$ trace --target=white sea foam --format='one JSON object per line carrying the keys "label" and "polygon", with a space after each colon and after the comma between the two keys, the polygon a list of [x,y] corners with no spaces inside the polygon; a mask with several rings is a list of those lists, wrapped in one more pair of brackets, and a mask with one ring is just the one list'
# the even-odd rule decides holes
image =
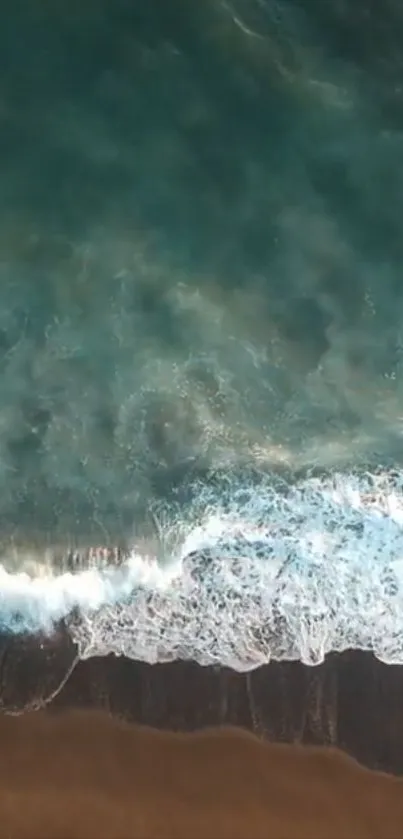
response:
{"label": "white sea foam", "polygon": [[[169,524],[170,562],[163,564],[134,552],[120,568],[92,569],[79,573],[34,579],[22,574],[0,573],[0,615],[3,624],[13,631],[43,629],[49,632],[54,622],[76,610],[69,627],[82,658],[110,653],[121,654],[152,663],[180,658],[196,660],[202,664],[220,663],[244,671],[274,659],[299,659],[308,664],[319,664],[328,651],[350,648],[369,649],[387,663],[403,663],[403,472],[390,473],[338,474],[325,477],[310,477],[291,485],[266,477],[256,481],[229,480],[197,488],[190,503]],[[161,540],[167,535],[162,525]]]}

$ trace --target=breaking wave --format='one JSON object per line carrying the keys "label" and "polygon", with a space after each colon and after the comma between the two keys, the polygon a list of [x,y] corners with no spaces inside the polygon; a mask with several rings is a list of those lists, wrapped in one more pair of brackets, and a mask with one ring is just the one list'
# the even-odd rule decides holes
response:
{"label": "breaking wave", "polygon": [[0,570],[0,612],[2,628],[12,632],[37,631],[51,632],[55,622],[65,619],[82,658],[113,653],[153,663],[188,658],[203,664],[222,664],[241,671],[253,669],[272,659],[298,659],[307,664],[319,664],[328,652],[354,648],[371,650],[386,663],[403,663],[403,471],[309,476],[292,483],[274,477],[262,476],[258,482],[239,478],[223,479],[194,487],[189,501],[159,520],[160,557],[133,548],[120,565],[38,577]]}

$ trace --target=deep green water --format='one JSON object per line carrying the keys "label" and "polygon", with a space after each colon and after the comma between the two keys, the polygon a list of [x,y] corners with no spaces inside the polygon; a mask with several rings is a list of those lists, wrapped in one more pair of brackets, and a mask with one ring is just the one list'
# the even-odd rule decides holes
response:
{"label": "deep green water", "polygon": [[392,0],[299,0],[129,0],[13,0],[0,9],[0,527],[5,539],[64,541],[72,538],[114,542],[130,532],[134,522],[148,522],[151,504],[192,476],[246,464],[264,468],[348,465],[359,462],[402,463],[403,414],[403,6]]}

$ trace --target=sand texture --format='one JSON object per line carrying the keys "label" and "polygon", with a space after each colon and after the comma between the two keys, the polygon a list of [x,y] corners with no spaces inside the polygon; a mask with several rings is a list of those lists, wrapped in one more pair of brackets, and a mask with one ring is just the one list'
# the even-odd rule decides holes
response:
{"label": "sand texture", "polygon": [[8,839],[133,839],[225,839],[341,839],[403,837],[403,780],[366,770],[334,749],[267,744],[250,734],[229,728],[195,734],[170,734],[131,725],[100,712],[67,712],[53,715],[37,712],[15,717],[0,716],[0,808],[1,836]]}

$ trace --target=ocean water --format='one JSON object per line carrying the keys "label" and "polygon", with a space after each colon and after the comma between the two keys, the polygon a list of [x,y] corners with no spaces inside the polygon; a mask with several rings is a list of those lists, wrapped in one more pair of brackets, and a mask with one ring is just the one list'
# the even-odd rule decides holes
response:
{"label": "ocean water", "polygon": [[371,649],[386,662],[403,661],[402,635],[403,385],[403,56],[403,13],[398,3],[273,0],[100,0],[84,4],[71,0],[17,0],[0,11],[0,621],[11,632],[52,630],[53,623],[66,618],[83,656],[113,652],[153,661],[183,657],[249,669],[275,656],[319,663],[328,650],[355,647]]}

